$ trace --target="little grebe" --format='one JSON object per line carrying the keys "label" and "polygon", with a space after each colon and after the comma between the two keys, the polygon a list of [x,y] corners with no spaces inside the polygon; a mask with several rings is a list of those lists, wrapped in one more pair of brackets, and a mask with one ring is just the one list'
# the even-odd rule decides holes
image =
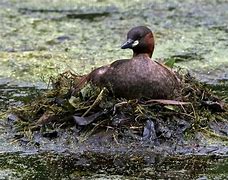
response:
{"label": "little grebe", "polygon": [[154,39],[153,34],[150,29],[144,26],[133,27],[128,33],[127,36],[127,40],[121,47],[123,50],[128,48],[133,50],[133,57],[129,59],[118,60],[109,65],[103,66],[94,70],[87,76],[86,80],[91,82],[96,85],[100,87],[106,87],[113,92],[114,95],[118,97],[123,97],[129,99],[139,98],[143,97],[157,99],[170,99],[176,97],[179,87],[179,81],[175,74],[168,68],[161,64],[157,62],[151,60],[152,55],[154,50]]}

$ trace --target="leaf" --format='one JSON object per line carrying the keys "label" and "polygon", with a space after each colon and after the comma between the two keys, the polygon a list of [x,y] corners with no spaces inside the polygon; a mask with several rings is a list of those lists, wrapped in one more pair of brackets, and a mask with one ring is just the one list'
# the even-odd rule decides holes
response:
{"label": "leaf", "polygon": [[167,105],[163,107],[165,107],[165,108],[172,111],[176,111],[177,109],[176,110],[175,106],[171,105]]}
{"label": "leaf", "polygon": [[71,105],[75,108],[78,108],[78,104],[77,103],[79,102],[78,98],[77,98],[73,96],[70,96],[72,97],[68,100]]}
{"label": "leaf", "polygon": [[74,119],[76,124],[80,126],[84,126],[89,124],[93,122],[100,116],[105,113],[103,112],[98,112],[96,113],[86,117],[80,116],[73,116]]}
{"label": "leaf", "polygon": [[55,113],[51,111],[47,111],[45,112],[44,112],[42,116],[37,120],[36,125],[43,125],[48,123],[55,119],[56,117]]}
{"label": "leaf", "polygon": [[149,141],[154,142],[156,139],[157,138],[155,128],[154,122],[151,120],[147,120],[145,126],[144,125],[143,136],[143,140],[151,140]]}
{"label": "leaf", "polygon": [[173,68],[176,61],[174,58],[170,58],[172,59],[168,59],[164,64],[169,67],[172,68]]}

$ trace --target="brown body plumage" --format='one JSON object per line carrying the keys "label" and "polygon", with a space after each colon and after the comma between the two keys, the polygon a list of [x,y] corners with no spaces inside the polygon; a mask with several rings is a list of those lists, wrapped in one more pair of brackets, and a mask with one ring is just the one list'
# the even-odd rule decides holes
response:
{"label": "brown body plumage", "polygon": [[98,68],[94,70],[90,73],[86,79],[91,82],[98,86],[102,87],[106,87],[113,92],[115,96],[128,98],[129,99],[145,97],[156,99],[171,99],[177,96],[177,94],[179,87],[179,82],[177,78],[173,72],[168,68],[161,64],[154,61],[150,59],[153,53],[154,47],[154,40],[152,32],[147,27],[139,26],[132,29],[128,32],[127,39],[126,43],[123,44],[121,48],[124,49],[129,48],[133,50],[133,57],[130,59],[118,60],[109,65]]}

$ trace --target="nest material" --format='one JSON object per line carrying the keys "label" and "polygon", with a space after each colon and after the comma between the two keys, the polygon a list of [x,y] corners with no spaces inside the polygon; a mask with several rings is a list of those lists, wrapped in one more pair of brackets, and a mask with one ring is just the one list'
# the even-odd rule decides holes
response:
{"label": "nest material", "polygon": [[18,133],[27,131],[31,132],[36,131],[48,132],[47,131],[75,126],[79,129],[82,135],[87,136],[104,130],[111,129],[116,132],[118,129],[118,136],[127,135],[133,138],[150,139],[156,139],[160,137],[164,139],[177,136],[178,133],[193,132],[197,130],[204,131],[214,136],[228,139],[227,134],[222,133],[221,129],[215,132],[210,129],[210,122],[223,122],[227,124],[227,105],[212,93],[205,85],[198,82],[188,74],[181,75],[182,87],[181,95],[185,103],[181,103],[176,101],[140,99],[130,100],[116,98],[112,96],[110,92],[105,88],[101,89],[95,86],[88,84],[79,91],[75,96],[71,96],[72,87],[76,86],[82,77],[69,72],[65,72],[57,77],[51,79],[53,88],[47,91],[26,105],[12,110],[17,117],[13,125]]}

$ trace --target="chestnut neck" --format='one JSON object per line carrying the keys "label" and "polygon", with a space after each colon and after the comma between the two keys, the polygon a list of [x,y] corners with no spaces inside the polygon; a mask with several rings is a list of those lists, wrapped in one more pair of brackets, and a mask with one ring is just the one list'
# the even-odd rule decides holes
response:
{"label": "chestnut neck", "polygon": [[135,57],[139,55],[147,55],[149,58],[153,58],[152,57],[153,52],[147,52],[149,53],[141,52],[142,53],[134,52],[133,50],[133,57]]}
{"label": "chestnut neck", "polygon": [[137,47],[133,48],[133,57],[134,57],[140,54],[147,54],[151,59],[154,49],[154,38],[152,33],[148,33],[144,38],[142,42]]}

